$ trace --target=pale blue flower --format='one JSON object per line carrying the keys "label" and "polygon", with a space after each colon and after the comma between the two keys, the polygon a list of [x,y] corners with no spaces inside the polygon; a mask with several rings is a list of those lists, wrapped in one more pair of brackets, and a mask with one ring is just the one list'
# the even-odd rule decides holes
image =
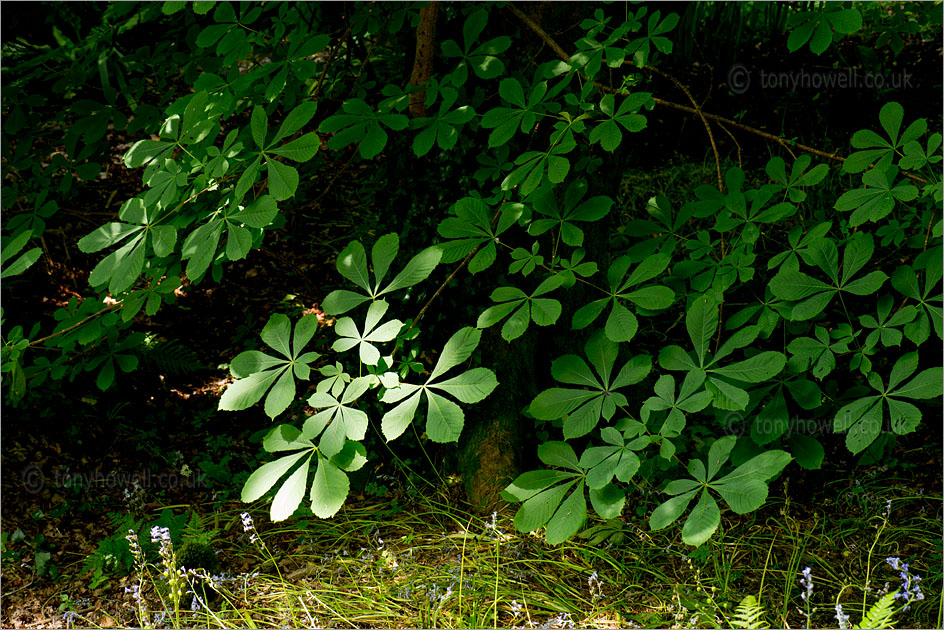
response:
{"label": "pale blue flower", "polygon": [[835,618],[838,620],[840,630],[848,630],[849,626],[849,615],[844,614],[841,604],[836,604],[835,608],[836,612]]}
{"label": "pale blue flower", "polygon": [[802,577],[800,581],[801,585],[804,587],[805,591],[801,593],[801,599],[808,602],[813,590],[813,584],[811,574],[811,567],[807,566],[801,573]]}

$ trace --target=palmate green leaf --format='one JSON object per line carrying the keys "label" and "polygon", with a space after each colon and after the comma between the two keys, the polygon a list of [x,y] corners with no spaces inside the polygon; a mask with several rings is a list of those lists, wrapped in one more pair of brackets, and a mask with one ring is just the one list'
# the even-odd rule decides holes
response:
{"label": "palmate green leaf", "polygon": [[724,410],[733,411],[746,409],[749,402],[749,395],[747,391],[726,381],[712,377],[709,377],[705,382],[705,388],[710,394],[714,408]]}
{"label": "palmate green leaf", "polygon": [[658,531],[667,527],[677,520],[684,512],[695,495],[697,490],[691,490],[674,497],[664,502],[655,508],[649,518],[650,529],[653,531]]}
{"label": "palmate green leaf", "polygon": [[291,166],[266,157],[265,159],[268,169],[268,188],[274,199],[278,201],[282,201],[295,195],[299,182],[299,175],[297,170]]}
{"label": "palmate green leaf", "polygon": [[315,393],[307,400],[311,407],[322,410],[306,419],[302,434],[310,440],[320,435],[319,448],[321,453],[330,458],[341,452],[348,440],[359,441],[363,440],[368,426],[368,418],[366,413],[351,406],[366,392],[370,385],[371,377],[367,376],[353,379],[348,384],[339,400],[326,392]]}
{"label": "palmate green leaf", "polygon": [[451,150],[455,145],[459,136],[458,128],[465,124],[474,117],[475,113],[474,109],[468,105],[460,107],[454,110],[451,109],[458,96],[457,90],[452,87],[443,87],[440,93],[442,99],[439,109],[435,117],[415,119],[414,126],[425,126],[425,129],[414,138],[413,151],[418,156],[422,156],[429,152],[434,144],[438,143],[440,150]]}
{"label": "palmate green leaf", "polygon": [[549,186],[543,186],[529,196],[526,201],[532,204],[535,211],[551,219],[534,221],[529,228],[529,233],[536,236],[555,226],[561,230],[561,237],[565,244],[578,247],[583,244],[584,233],[573,222],[594,221],[599,220],[608,213],[614,201],[610,198],[605,196],[596,196],[581,202],[588,189],[587,180],[580,178],[570,183],[567,188],[561,205],[558,204],[553,188]]}
{"label": "palmate green leaf", "polygon": [[[508,501],[523,501],[514,518],[515,528],[521,532],[531,532],[547,524],[546,540],[555,545],[574,536],[586,521],[586,500],[579,465],[572,449],[568,444],[560,442],[548,442],[539,446],[539,456],[544,463],[568,468],[574,471],[544,470],[531,471],[521,475],[503,491],[502,496]],[[625,498],[620,490],[610,486],[597,491],[591,491],[591,500],[599,511],[605,514],[617,515]]]}
{"label": "palmate green leaf", "polygon": [[654,310],[660,310],[671,305],[675,297],[674,291],[668,287],[660,286],[648,286],[635,289],[630,289],[664,272],[670,261],[670,257],[663,254],[656,254],[643,260],[628,274],[632,260],[627,256],[621,257],[610,266],[607,276],[612,296],[588,303],[573,314],[572,326],[575,330],[584,328],[593,322],[611,301],[612,307],[604,327],[604,331],[609,339],[618,343],[631,341],[638,329],[638,322],[635,315],[627,308],[621,304],[619,300],[627,300],[643,308]]}
{"label": "palmate green leaf", "polygon": [[250,126],[253,139],[258,148],[261,150],[265,148],[265,139],[268,122],[268,118],[263,108],[257,105],[253,109]]}
{"label": "palmate green leaf", "polygon": [[236,381],[225,390],[218,405],[218,410],[243,410],[258,402],[283,371],[287,369],[287,365],[281,369],[256,373]]}
{"label": "palmate green leaf", "polygon": [[684,543],[697,547],[707,541],[714,533],[720,524],[720,509],[715,499],[709,495],[707,489],[703,490],[699,499],[682,528],[682,539]]}
{"label": "palmate green leaf", "polygon": [[485,368],[475,368],[448,380],[436,382],[438,378],[454,367],[466,361],[478,345],[482,332],[472,327],[466,327],[454,334],[447,342],[426,382],[422,386],[402,382],[396,387],[386,389],[381,399],[385,403],[400,403],[385,414],[380,422],[384,436],[388,441],[400,436],[412,422],[419,404],[421,392],[426,392],[427,408],[426,432],[429,438],[438,442],[449,442],[457,440],[464,424],[464,414],[460,406],[451,400],[430,390],[437,388],[453,395],[462,402],[476,402],[485,398],[498,385],[493,372]]}
{"label": "palmate green leaf", "polygon": [[[408,428],[414,417],[420,401],[420,396],[414,394],[402,402],[393,409],[389,411],[382,417],[381,426],[382,433],[388,442],[400,436]],[[420,388],[414,386],[414,391]],[[384,402],[389,402],[385,397]]]}
{"label": "palmate green leaf", "polygon": [[381,356],[379,350],[372,343],[379,343],[388,342],[394,339],[404,324],[400,320],[395,319],[378,326],[378,324],[390,306],[384,299],[372,302],[368,310],[362,333],[358,330],[353,318],[345,317],[338,320],[335,326],[335,331],[339,337],[332,346],[333,351],[343,352],[357,346],[361,363],[368,365],[377,365]]}
{"label": "palmate green leaf", "polygon": [[201,279],[215,256],[224,225],[223,220],[216,218],[202,225],[189,234],[182,244],[181,258],[188,261],[186,272],[187,277],[194,281]]}
{"label": "palmate green leaf", "polygon": [[651,368],[651,357],[639,356],[631,358],[615,378],[610,380],[618,352],[618,345],[606,337],[601,331],[597,331],[586,343],[585,352],[598,377],[594,375],[584,361],[575,355],[565,355],[552,363],[552,374],[557,381],[586,386],[593,389],[551,388],[538,394],[529,406],[530,412],[538,419],[553,420],[564,418],[564,436],[569,439],[590,433],[601,418],[610,419],[618,405],[625,404],[625,396],[612,390],[637,383],[645,377]]}
{"label": "palmate green leaf", "polygon": [[471,327],[465,327],[453,335],[446,343],[431,374],[428,382],[442,375],[454,367],[466,361],[478,345],[481,338],[481,331]]}
{"label": "palmate green leaf", "polygon": [[769,379],[781,372],[786,364],[786,356],[779,352],[767,351],[746,360],[718,367],[709,368],[708,372],[733,379],[753,383],[759,383]]}
{"label": "palmate green leaf", "polygon": [[[624,444],[622,436],[617,430],[619,445],[613,445],[594,447],[588,447],[581,456],[579,463],[580,468],[587,470],[586,482],[590,489],[601,489],[610,484],[615,475],[621,482],[628,482],[638,470],[641,464],[640,459],[628,444]],[[612,426],[606,428],[614,430]]]}
{"label": "palmate green leaf", "polygon": [[292,451],[304,448],[310,448],[315,445],[308,439],[303,436],[300,430],[291,425],[285,424],[281,424],[270,430],[263,440],[263,446],[266,452],[273,452]]}
{"label": "palmate green leaf", "polygon": [[719,321],[717,304],[708,296],[703,296],[694,300],[686,316],[686,327],[693,344],[700,365],[704,365],[705,357],[708,351],[711,339],[717,329]]}
{"label": "palmate green leaf", "polygon": [[320,147],[320,140],[317,134],[313,132],[304,135],[277,148],[269,149],[267,153],[281,156],[297,162],[307,162],[316,154]]}
{"label": "palmate green leaf", "polygon": [[516,513],[513,521],[516,529],[520,532],[531,532],[545,525],[554,514],[569,489],[574,485],[576,481],[570,481],[542,491],[527,499],[521,506]]}
{"label": "palmate green leaf", "polygon": [[112,245],[124,239],[128,236],[144,229],[143,225],[133,225],[125,223],[112,222],[105,225],[85,236],[78,241],[78,246],[81,251],[87,253],[94,253]]}
{"label": "palmate green leaf", "polygon": [[789,436],[788,440],[790,445],[791,453],[794,457],[798,465],[807,470],[817,470],[821,468],[825,454],[825,450],[822,444],[816,438],[798,433],[794,433]]}
{"label": "palmate green leaf", "polygon": [[588,493],[590,500],[595,512],[602,518],[606,519],[617,518],[622,512],[625,505],[625,501],[626,497],[625,492],[612,483],[598,489],[591,488]]}
{"label": "palmate green leaf", "polygon": [[852,146],[858,149],[865,149],[853,153],[847,158],[843,166],[844,172],[855,173],[863,171],[875,162],[875,169],[883,171],[891,165],[895,157],[896,151],[924,134],[927,129],[927,120],[919,119],[910,124],[900,138],[898,134],[904,115],[904,108],[897,101],[884,104],[879,114],[880,123],[888,136],[884,137],[870,130],[860,130],[853,135],[851,142]]}
{"label": "palmate green leaf", "polygon": [[461,402],[468,404],[480,402],[497,386],[497,380],[494,373],[486,368],[474,368],[452,378],[432,384],[430,388],[440,389],[451,395]]}
{"label": "palmate green leaf", "polygon": [[458,440],[464,425],[464,414],[460,406],[454,402],[433,392],[428,387],[425,391],[428,405],[426,432],[430,440],[439,443],[454,442]]}
{"label": "palmate green leaf", "polygon": [[312,512],[320,518],[330,518],[335,515],[345,501],[349,493],[350,483],[347,475],[330,461],[319,455],[318,464],[310,492],[311,508]]}
{"label": "palmate green leaf", "polygon": [[558,483],[575,478],[575,473],[557,470],[542,469],[522,473],[502,491],[502,497],[511,502],[521,502]]}
{"label": "palmate green leaf", "polygon": [[230,217],[232,220],[242,223],[250,227],[257,228],[264,228],[271,224],[278,213],[278,207],[275,198],[270,195],[262,195],[251,202],[240,211]]}
{"label": "palmate green leaf", "polygon": [[876,222],[888,215],[894,208],[897,201],[908,203],[918,197],[919,191],[915,186],[903,183],[893,184],[898,172],[897,167],[892,166],[885,169],[874,168],[868,171],[861,177],[865,188],[850,190],[838,198],[834,206],[838,211],[847,211],[854,210],[849,219],[849,224],[854,227],[867,221]]}
{"label": "palmate green leaf", "polygon": [[652,98],[650,93],[634,93],[624,99],[617,110],[615,106],[615,97],[612,93],[604,95],[600,103],[600,111],[610,119],[598,124],[590,133],[590,144],[600,142],[602,147],[605,151],[612,152],[618,147],[622,139],[621,126],[631,132],[638,132],[645,128],[647,121],[644,115],[635,113]]}
{"label": "palmate green leaf", "polygon": [[838,292],[843,291],[856,295],[868,295],[878,290],[889,277],[882,271],[874,271],[853,280],[854,275],[868,263],[874,251],[874,242],[870,233],[858,232],[848,239],[843,255],[843,268],[841,280],[839,276],[836,246],[828,239],[821,240],[807,249],[804,258],[820,267],[835,284],[830,285],[800,272],[782,268],[768,285],[774,296],[787,300],[800,300],[788,308],[787,318],[796,321],[808,320],[822,312]]}
{"label": "palmate green leaf", "polygon": [[[389,285],[377,292],[376,296],[413,286],[429,277],[442,258],[442,250],[434,245],[418,253],[410,260],[401,272],[396,275]],[[376,282],[380,283],[380,277]]]}
{"label": "palmate green leaf", "polygon": [[663,437],[670,438],[678,437],[686,425],[685,413],[692,413],[700,411],[713,402],[710,393],[704,390],[699,391],[705,379],[705,372],[692,369],[685,377],[677,398],[675,394],[675,378],[670,375],[662,375],[653,387],[657,397],[651,397],[645,401],[640,411],[640,416],[643,422],[648,422],[652,411],[670,410],[659,432]]}
{"label": "palmate green leaf", "polygon": [[599,396],[600,392],[585,390],[580,390],[561,388],[552,388],[539,393],[529,406],[530,413],[536,418],[542,420],[554,420],[562,418],[571,413],[585,403]]}
{"label": "palmate green leaf", "polygon": [[241,494],[241,501],[246,502],[252,502],[260,498],[273,487],[284,474],[289,470],[303,457],[309,454],[306,450],[280,458],[264,465],[252,473],[244,485]]}
{"label": "palmate green leaf", "polygon": [[125,165],[129,168],[135,168],[146,165],[155,160],[162,158],[170,153],[176,145],[174,142],[149,140],[139,140],[133,144],[131,148],[126,152],[123,158]]}
{"label": "palmate green leaf", "polygon": [[224,391],[218,406],[219,410],[243,410],[256,403],[270,390],[263,407],[269,417],[274,418],[288,407],[294,398],[296,390],[295,378],[307,377],[309,371],[308,364],[321,356],[316,352],[303,353],[304,346],[311,340],[317,327],[317,316],[313,314],[303,317],[296,326],[294,341],[291,336],[291,323],[285,314],[274,314],[267,322],[260,335],[265,344],[286,358],[276,358],[260,351],[246,351],[237,356],[231,364],[231,373],[238,379]]}
{"label": "palmate green leaf", "polygon": [[311,457],[310,455],[288,478],[277,492],[273,500],[270,511],[270,517],[273,522],[278,522],[289,518],[299,506],[307,488],[308,476]]}
{"label": "palmate green leaf", "polygon": [[328,147],[333,150],[341,149],[352,143],[359,143],[358,151],[362,158],[369,160],[379,154],[386,145],[388,137],[381,124],[396,131],[401,131],[408,126],[409,119],[401,114],[385,112],[376,112],[361,98],[351,98],[342,104],[343,114],[336,114],[325,119],[319,126],[319,132],[326,134],[335,133],[328,142]]}
{"label": "palmate green leaf", "polygon": [[496,258],[496,238],[519,219],[524,210],[524,203],[505,203],[499,207],[497,228],[492,226],[492,218],[495,213],[485,201],[478,198],[466,197],[455,203],[452,209],[457,216],[444,219],[438,226],[438,233],[446,239],[452,239],[440,245],[443,250],[443,262],[457,262],[478,249],[468,264],[469,272],[475,274],[491,266]]}
{"label": "palmate green leaf", "polygon": [[745,513],[757,509],[765,502],[768,490],[766,482],[779,473],[792,459],[790,455],[780,450],[767,451],[752,458],[721,479],[712,481],[728,458],[737,440],[736,436],[727,436],[715,441],[709,450],[707,467],[699,460],[690,460],[689,470],[697,479],[672,481],[665,489],[665,493],[678,495],[659,505],[650,517],[650,527],[654,530],[663,529],[679,518],[701,486],[701,497],[683,527],[682,532],[683,542],[697,546],[709,539],[720,523],[720,512],[716,500],[708,494],[709,489],[717,491],[736,513]]}
{"label": "palmate green leaf", "polygon": [[385,277],[389,269],[399,250],[399,236],[395,233],[388,233],[377,239],[371,251],[371,260],[376,281],[378,285]]}
{"label": "palmate green leaf", "polygon": [[44,251],[40,248],[36,247],[30,249],[25,252],[11,264],[4,266],[2,273],[0,273],[0,278],[5,278],[19,275],[25,271],[37,261]]}
{"label": "palmate green leaf", "polygon": [[882,383],[882,379],[874,372],[869,374],[869,385],[880,394],[864,396],[845,405],[836,413],[833,423],[834,431],[838,433],[847,431],[846,444],[851,452],[858,453],[870,445],[880,434],[884,420],[884,407],[887,403],[893,431],[902,435],[915,430],[921,419],[920,409],[895,397],[922,399],[941,397],[943,388],[944,368],[933,368],[923,371],[906,384],[899,385],[918,368],[918,356],[915,351],[901,357],[892,368],[887,390]]}
{"label": "palmate green leaf", "polygon": [[142,271],[145,260],[145,243],[144,234],[140,234],[124,246],[115,252],[115,260],[114,267],[109,284],[109,293],[117,294],[130,289]]}
{"label": "palmate green leaf", "polygon": [[482,128],[493,129],[488,140],[489,147],[493,148],[506,144],[514,135],[519,128],[522,133],[530,133],[537,121],[539,116],[543,116],[553,104],[543,103],[548,91],[548,85],[546,81],[541,81],[532,86],[526,98],[524,90],[517,79],[505,78],[499,85],[499,95],[506,101],[516,106],[512,108],[498,107],[485,112],[481,122]]}
{"label": "palmate green leaf", "polygon": [[284,138],[294,134],[305,126],[311,119],[317,111],[317,101],[303,101],[290,112],[285,118],[272,142],[273,144]]}
{"label": "palmate green leaf", "polygon": [[939,284],[942,274],[941,255],[929,255],[928,265],[925,271],[924,290],[919,289],[919,280],[912,266],[904,265],[898,267],[890,280],[894,288],[900,293],[915,300],[919,305],[919,309],[916,319],[904,327],[905,336],[917,345],[921,345],[930,336],[931,324],[940,339],[942,335],[942,313],[941,308],[938,304],[941,300],[941,296],[930,297]]}
{"label": "palmate green leaf", "polygon": [[410,287],[424,280],[431,274],[442,258],[442,251],[438,246],[429,247],[414,256],[386,287],[380,289],[380,284],[389,271],[390,266],[398,251],[398,238],[394,232],[381,237],[373,246],[371,257],[374,269],[375,283],[371,284],[368,268],[366,251],[360,241],[353,241],[339,254],[336,265],[341,275],[365,291],[365,295],[345,290],[332,291],[325,299],[322,306],[326,312],[335,315],[340,315],[362,303],[394,291]]}
{"label": "palmate green leaf", "polygon": [[552,545],[557,545],[576,535],[586,521],[587,513],[587,505],[584,493],[584,484],[582,480],[574,490],[561,504],[547,523],[546,530],[546,541]]}
{"label": "palmate green leaf", "polygon": [[527,329],[531,320],[540,326],[552,325],[559,318],[562,308],[557,300],[538,297],[560,287],[564,279],[559,275],[548,276],[529,296],[515,287],[498,287],[489,297],[498,304],[481,313],[477,319],[477,327],[484,328],[493,325],[511,312],[511,316],[502,327],[502,337],[509,342],[521,336]]}

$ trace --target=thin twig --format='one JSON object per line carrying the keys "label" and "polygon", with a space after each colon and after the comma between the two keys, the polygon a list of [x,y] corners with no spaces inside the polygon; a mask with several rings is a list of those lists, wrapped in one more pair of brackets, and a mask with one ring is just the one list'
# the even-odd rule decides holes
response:
{"label": "thin twig", "polygon": [[504,6],[523,22],[533,31],[561,58],[565,61],[569,61],[569,56],[541,27],[514,5],[509,3]]}
{"label": "thin twig", "polygon": [[407,331],[411,330],[418,323],[429,307],[448,284],[478,251],[483,246],[480,244],[462,260],[444,281],[440,285],[431,297],[427,301],[417,314]]}
{"label": "thin twig", "polygon": [[314,89],[310,94],[310,98],[314,100],[318,99],[326,77],[326,74],[334,58],[350,34],[354,24],[350,24],[345,32],[338,41],[337,45],[333,48],[326,61],[322,72]]}
{"label": "thin twig", "polygon": [[718,179],[719,190],[723,192],[723,181],[721,169],[721,164],[719,152],[710,126],[700,106],[696,101],[688,88],[674,77],[663,72],[654,67],[646,65],[643,68],[659,75],[669,80],[677,86],[685,94],[695,109],[696,114],[700,119],[705,127],[712,147],[715,159]]}
{"label": "thin twig", "polygon": [[[735,145],[737,149],[738,157],[737,156],[738,164],[739,168],[743,168],[742,159],[742,150],[740,145],[733,134],[722,124],[718,123],[719,128],[723,130],[730,138]],[[793,155],[794,160],[797,159]]]}
{"label": "thin twig", "polygon": [[66,328],[29,343],[30,346],[38,345],[50,339],[67,333],[81,326],[95,318],[105,313],[122,305],[123,301],[110,305],[108,305],[99,311],[84,318],[80,321]]}

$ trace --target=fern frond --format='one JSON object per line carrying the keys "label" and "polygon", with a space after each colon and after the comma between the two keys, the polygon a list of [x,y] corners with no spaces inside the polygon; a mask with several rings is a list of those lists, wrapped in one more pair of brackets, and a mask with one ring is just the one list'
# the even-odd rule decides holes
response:
{"label": "fern frond", "polygon": [[181,343],[177,340],[169,340],[150,344],[146,344],[142,353],[142,359],[150,370],[173,375],[184,375],[204,368],[195,352]]}
{"label": "fern frond", "polygon": [[767,629],[769,626],[763,617],[764,613],[764,609],[759,603],[753,595],[746,595],[737,607],[731,620],[732,627],[743,629]]}
{"label": "fern frond", "polygon": [[893,621],[895,599],[896,591],[886,594],[873,605],[855,628],[865,628],[878,630],[883,629],[894,628]]}

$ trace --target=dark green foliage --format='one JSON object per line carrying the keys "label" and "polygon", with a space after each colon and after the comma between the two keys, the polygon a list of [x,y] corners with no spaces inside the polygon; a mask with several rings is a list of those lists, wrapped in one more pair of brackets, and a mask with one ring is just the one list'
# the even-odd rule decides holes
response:
{"label": "dark green foliage", "polygon": [[[88,280],[96,294],[57,311],[50,335],[21,325],[4,330],[3,367],[13,403],[43,382],[95,371],[100,389],[135,367],[143,334],[130,331],[139,313],[153,317],[174,298],[181,273],[196,287],[215,282],[290,221],[300,201],[334,185],[323,174],[354,164],[378,219],[338,252],[335,267],[345,284],[322,299],[335,324],[325,334],[312,314],[294,321],[276,312],[260,332],[267,351],[246,350],[233,358],[220,410],[241,410],[260,402],[273,420],[303,397],[314,412],[284,420],[266,433],[264,449],[278,456],[251,474],[241,493],[245,502],[272,496],[271,517],[285,520],[306,500],[320,518],[336,515],[350,493],[349,475],[367,464],[366,433],[372,425],[390,442],[410,430],[440,445],[464,439],[459,463],[475,503],[487,507],[499,481],[517,467],[520,423],[541,422],[537,455],[544,468],[525,472],[507,483],[503,497],[521,504],[514,522],[521,532],[543,528],[555,545],[578,533],[592,513],[607,521],[618,517],[639,483],[669,496],[649,517],[654,530],[682,519],[681,540],[699,546],[721,525],[721,502],[739,515],[758,509],[788,462],[817,469],[835,432],[855,454],[927,427],[924,416],[941,402],[941,250],[940,131],[903,97],[890,94],[862,128],[843,140],[843,170],[792,149],[741,164],[715,164],[702,179],[678,177],[642,194],[619,196],[623,161],[637,159],[664,110],[660,66],[675,54],[680,18],[667,7],[535,6],[530,17],[511,5],[457,5],[443,11],[445,33],[432,77],[424,86],[404,87],[406,44],[419,17],[414,5],[361,4],[344,15],[323,3],[243,5],[221,3],[110,8],[94,14],[102,22],[65,47],[76,59],[97,60],[104,103],[82,98],[38,128],[51,141],[65,124],[66,156],[48,173],[27,147],[41,138],[13,138],[50,96],[41,74],[19,47],[8,52],[17,63],[4,139],[5,169],[18,210],[4,223],[7,275],[21,274],[36,258],[35,243],[60,205],[48,194],[55,174],[65,195],[74,177],[91,177],[110,125],[127,137],[124,165],[140,176],[141,190],[122,200],[117,215],[79,240],[79,250],[101,257]],[[728,27],[735,42],[746,25],[780,30],[784,49],[819,57],[861,35],[872,22],[893,50],[911,21],[847,4],[780,9],[756,3],[745,8],[691,8],[686,29],[701,15]],[[386,175],[426,169],[416,183],[438,190],[383,196]],[[164,33],[119,64],[128,38],[144,26]],[[143,79],[157,52],[171,62],[156,88]],[[541,21],[566,23],[565,40],[548,47]],[[919,32],[932,32],[935,13],[911,12]],[[410,100],[421,93],[428,117],[407,116]],[[62,77],[53,87],[84,93],[85,83]],[[478,365],[483,329],[490,339]],[[377,160],[405,163],[376,169]],[[627,209],[617,201],[644,198]],[[506,29],[509,15],[523,31]]]}

